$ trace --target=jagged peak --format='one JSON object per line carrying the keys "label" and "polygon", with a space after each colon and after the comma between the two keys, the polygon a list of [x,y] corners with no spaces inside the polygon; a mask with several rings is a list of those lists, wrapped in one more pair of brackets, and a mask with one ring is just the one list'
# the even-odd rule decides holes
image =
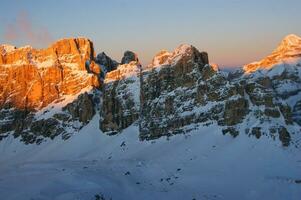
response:
{"label": "jagged peak", "polygon": [[163,65],[166,61],[172,54],[166,50],[160,50],[154,57],[152,60],[152,64],[151,62],[150,67]]}
{"label": "jagged peak", "polygon": [[268,56],[261,60],[257,62],[253,62],[244,66],[243,69],[244,70],[246,74],[252,73],[258,70],[265,69],[263,70],[268,70],[282,63],[287,63],[291,65],[293,65],[300,61],[301,55],[301,38],[298,36],[294,34],[289,34],[283,39],[282,40],[276,49]]}
{"label": "jagged peak", "polygon": [[175,64],[184,57],[188,58],[188,60],[193,60],[193,62],[201,62],[204,64],[208,64],[208,56],[206,52],[200,52],[197,48],[192,45],[188,44],[182,44],[175,48],[173,52],[169,52],[166,50],[162,50],[157,53],[154,57],[151,64],[148,66],[149,68],[164,65],[173,65]]}
{"label": "jagged peak", "polygon": [[175,55],[182,54],[180,55],[187,53],[188,53],[193,50],[196,49],[195,47],[189,44],[182,44],[178,46],[173,52],[173,54],[177,54]]}
{"label": "jagged peak", "polygon": [[301,45],[301,38],[298,36],[294,34],[289,34],[291,35],[287,35],[280,43],[273,53],[278,53],[276,52],[282,53],[286,53],[288,51],[296,49],[296,47],[300,47]]}
{"label": "jagged peak", "polygon": [[108,55],[107,56],[105,52],[103,52],[99,53],[96,57],[95,62],[100,65],[106,68],[105,72],[106,71],[108,71],[108,72],[116,69],[119,64],[118,62],[114,60],[110,57]]}
{"label": "jagged peak", "polygon": [[[186,56],[192,56],[197,54],[201,54],[205,52],[200,52],[197,48],[192,45],[188,44],[182,44],[180,45],[172,52],[171,59],[175,59],[179,57]],[[209,63],[204,63],[207,64]]]}
{"label": "jagged peak", "polygon": [[125,50],[123,57],[121,61],[121,64],[128,64],[133,61],[137,62],[138,64],[139,62],[138,55],[135,53],[131,51],[127,50],[126,52]]}
{"label": "jagged peak", "polygon": [[288,44],[296,44],[300,43],[301,39],[300,37],[294,34],[290,34],[286,36],[282,41],[282,43],[285,42]]}

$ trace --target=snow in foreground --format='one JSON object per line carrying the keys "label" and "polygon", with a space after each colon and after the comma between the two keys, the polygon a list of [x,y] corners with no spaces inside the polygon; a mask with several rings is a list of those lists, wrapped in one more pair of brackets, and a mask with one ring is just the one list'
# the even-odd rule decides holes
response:
{"label": "snow in foreground", "polygon": [[114,136],[107,136],[101,133],[98,128],[99,116],[95,116],[93,120],[77,134],[64,142],[60,138],[38,145],[24,145],[12,138],[8,138],[0,143],[0,189],[1,199],[12,200],[20,200],[33,199],[40,200],[49,199],[54,200],[95,199],[95,195],[102,194],[108,199],[119,200],[127,199],[131,200],[140,199],[189,199],[253,199],[299,199],[301,195],[301,184],[295,183],[301,179],[301,150],[293,147],[285,149],[278,143],[265,138],[258,140],[242,135],[234,139],[229,136],[223,136],[218,128],[213,126],[203,128],[187,135],[179,135],[154,141],[142,142],[138,140],[138,128],[134,126],[129,127],[122,134]]}

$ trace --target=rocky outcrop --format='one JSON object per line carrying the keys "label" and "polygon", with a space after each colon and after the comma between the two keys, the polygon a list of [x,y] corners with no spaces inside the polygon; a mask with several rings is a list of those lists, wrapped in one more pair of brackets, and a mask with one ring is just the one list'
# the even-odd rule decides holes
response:
{"label": "rocky outcrop", "polygon": [[181,128],[196,121],[196,117],[195,117],[197,110],[193,108],[201,105],[197,101],[197,92],[198,80],[204,75],[210,75],[202,72],[207,70],[204,68],[209,68],[207,54],[199,52],[195,47],[188,45],[180,45],[173,53],[161,52],[153,59],[153,66],[149,66],[149,68],[143,71],[142,75],[141,98],[140,134],[141,139],[154,139],[166,135],[170,135],[182,131]]}
{"label": "rocky outcrop", "polygon": [[168,59],[171,55],[171,53],[166,50],[162,50],[156,54],[152,61],[151,65],[149,67],[151,68],[156,66],[160,66],[164,64]]}
{"label": "rocky outcrop", "polygon": [[51,106],[44,108],[36,113],[25,110],[20,110],[15,108],[7,109],[0,109],[0,140],[12,134],[15,138],[20,137],[20,140],[27,144],[34,143],[39,144],[47,138],[53,139],[60,135],[64,139],[68,139],[71,135],[75,133],[90,121],[94,116],[98,106],[100,96],[98,95],[99,91],[95,89],[87,93],[87,92],[80,94],[73,101],[62,106],[62,102],[59,101]]}
{"label": "rocky outcrop", "polygon": [[128,64],[132,62],[140,63],[139,62],[139,60],[137,54],[134,54],[136,53],[130,51],[126,51],[123,56],[122,61],[121,59],[121,64]]}
{"label": "rocky outcrop", "polygon": [[[108,134],[114,134],[118,132],[127,127],[137,120],[139,116],[140,106],[140,76],[141,66],[136,57],[135,59],[127,64],[118,65],[117,69],[107,73],[104,83],[103,92],[103,101],[102,108],[101,112],[102,118],[100,122],[100,127],[102,131]],[[129,61],[128,52],[126,52],[125,57],[121,60],[125,61],[125,60]]]}
{"label": "rocky outcrop", "polygon": [[98,93],[96,88],[100,88],[102,82],[101,78],[102,70],[94,60],[94,51],[92,42],[85,38],[59,40],[46,49],[37,50],[29,46],[20,48],[16,48],[8,45],[4,45],[0,46],[0,106],[0,139],[6,137],[11,134],[15,137],[19,137],[26,143],[40,143],[46,138],[53,138],[60,135],[65,139],[77,131],[91,120],[94,115],[100,100],[94,97]]}
{"label": "rocky outcrop", "polygon": [[96,58],[95,62],[102,67],[106,69],[104,69],[105,72],[109,72],[115,70],[119,64],[119,63],[114,60],[113,60],[109,57],[103,52],[101,53],[99,53]]}
{"label": "rocky outcrop", "polygon": [[91,93],[90,95],[86,92],[84,93],[79,95],[77,99],[71,103],[67,104],[63,109],[63,111],[66,110],[69,112],[73,120],[75,120],[77,119],[85,124],[86,124],[91,120],[95,113],[95,108],[93,100],[93,96]]}
{"label": "rocky outcrop", "polygon": [[[99,87],[100,84],[98,75],[100,72],[95,65],[93,44],[90,40],[83,38],[75,39],[63,39],[53,44],[46,49],[37,50],[29,46],[25,47],[7,50],[9,48],[2,48],[0,58],[0,108],[7,107],[13,107],[19,109],[26,109],[30,110],[39,109],[46,106],[63,95],[73,95],[78,93],[84,88],[90,86]],[[92,65],[91,69],[87,69]],[[89,62],[88,66],[85,64]]]}
{"label": "rocky outcrop", "polygon": [[223,118],[224,124],[230,126],[235,125],[242,122],[244,118],[249,111],[249,107],[248,102],[246,99],[242,98],[236,98],[238,99],[233,99],[226,101],[224,114]]}
{"label": "rocky outcrop", "polygon": [[35,119],[34,114],[27,111],[23,111],[15,109],[2,109],[0,112],[0,140],[12,134],[16,138],[20,137],[20,140],[26,144],[36,143],[38,144],[42,142],[46,138],[50,138],[52,139],[61,134],[65,133],[65,129],[61,125],[59,121],[53,118],[43,119]]}

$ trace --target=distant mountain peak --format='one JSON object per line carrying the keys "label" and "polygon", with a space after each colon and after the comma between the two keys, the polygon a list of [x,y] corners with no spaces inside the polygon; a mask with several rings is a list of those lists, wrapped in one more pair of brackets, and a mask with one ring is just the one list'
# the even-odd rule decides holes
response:
{"label": "distant mountain peak", "polygon": [[276,49],[268,56],[260,61],[249,64],[244,66],[244,71],[247,73],[251,73],[256,71],[260,69],[265,69],[267,70],[273,68],[275,65],[283,63],[288,63],[292,64],[298,62],[301,57],[301,38],[298,36],[294,34],[290,34],[285,37],[280,43]]}
{"label": "distant mountain peak", "polygon": [[183,44],[179,45],[174,51],[174,54],[178,55],[179,54],[183,54],[188,53],[188,52],[193,50],[194,47],[192,45],[188,44]]}
{"label": "distant mountain peak", "polygon": [[284,38],[282,42],[287,42],[289,44],[296,44],[301,42],[301,38],[298,36],[294,34],[290,34],[288,35]]}
{"label": "distant mountain peak", "polygon": [[276,49],[273,53],[277,52],[282,53],[287,53],[287,51],[296,51],[298,49],[300,53],[301,49],[301,38],[298,36],[294,34],[290,34],[284,38]]}

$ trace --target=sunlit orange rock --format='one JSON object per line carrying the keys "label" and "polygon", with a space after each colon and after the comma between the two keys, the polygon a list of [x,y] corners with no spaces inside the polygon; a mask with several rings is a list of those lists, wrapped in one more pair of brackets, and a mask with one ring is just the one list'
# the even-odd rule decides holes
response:
{"label": "sunlit orange rock", "polygon": [[[100,85],[98,76],[100,71],[94,61],[94,54],[93,43],[89,40],[85,38],[78,38],[74,39],[63,39],[56,42],[46,49],[35,49],[29,46],[18,48],[8,45],[0,45],[0,108],[7,105],[21,109],[37,109],[45,106],[63,95],[70,95],[78,93],[84,88],[90,86],[99,87]],[[86,64],[87,62],[94,68],[88,74]]]}
{"label": "sunlit orange rock", "polygon": [[279,45],[272,53],[272,54],[263,59],[263,60],[249,64],[244,66],[244,70],[246,73],[250,73],[254,72],[259,69],[269,69],[275,65],[278,64],[290,62],[294,62],[296,58],[297,59],[301,59],[301,38],[296,35],[292,34],[290,34],[283,39]]}

